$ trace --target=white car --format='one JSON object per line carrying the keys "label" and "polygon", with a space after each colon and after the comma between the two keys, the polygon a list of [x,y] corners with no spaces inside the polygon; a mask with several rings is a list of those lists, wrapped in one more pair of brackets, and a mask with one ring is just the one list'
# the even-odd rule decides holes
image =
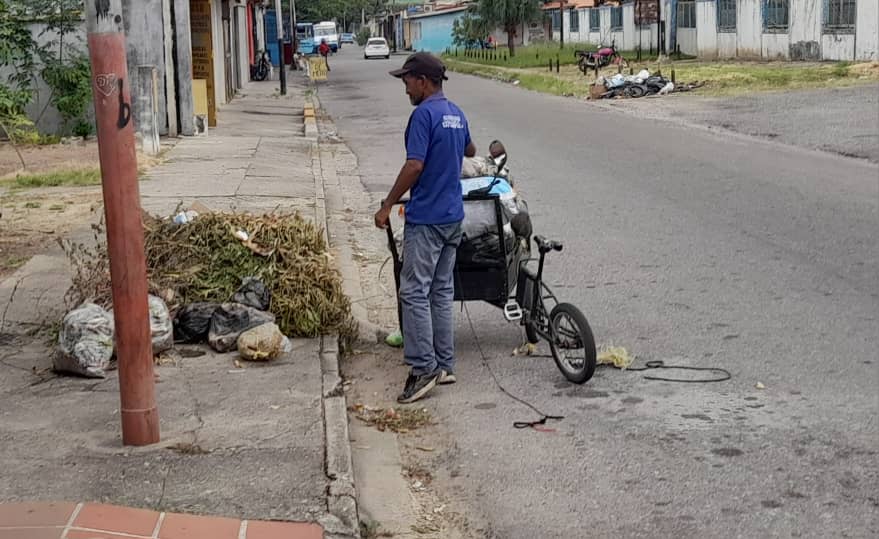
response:
{"label": "white car", "polygon": [[367,59],[375,57],[383,57],[387,60],[390,56],[390,50],[387,41],[382,37],[378,37],[376,38],[371,38],[368,40],[364,49],[364,59]]}

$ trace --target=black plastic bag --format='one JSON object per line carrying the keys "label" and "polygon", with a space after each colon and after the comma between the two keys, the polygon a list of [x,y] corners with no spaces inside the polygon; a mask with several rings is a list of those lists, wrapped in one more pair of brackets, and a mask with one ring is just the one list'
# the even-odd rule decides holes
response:
{"label": "black plastic bag", "polygon": [[231,298],[233,302],[249,306],[264,311],[269,311],[271,300],[271,292],[262,281],[254,277],[247,277],[242,280],[242,285]]}
{"label": "black plastic bag", "polygon": [[207,339],[211,323],[212,316],[219,306],[215,303],[198,302],[185,306],[178,311],[175,317],[173,325],[175,342],[186,343],[198,343],[203,342]]}
{"label": "black plastic bag", "polygon": [[211,319],[208,335],[208,343],[216,351],[222,353],[236,349],[238,337],[245,331],[266,323],[275,322],[274,315],[249,306],[237,303],[224,303],[215,310]]}

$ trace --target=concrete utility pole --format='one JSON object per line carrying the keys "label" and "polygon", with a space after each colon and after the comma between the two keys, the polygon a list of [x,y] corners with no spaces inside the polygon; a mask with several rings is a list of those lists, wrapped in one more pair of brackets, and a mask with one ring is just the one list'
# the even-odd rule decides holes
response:
{"label": "concrete utility pole", "polygon": [[146,445],[159,442],[159,419],[156,405],[143,231],[139,198],[135,145],[121,0],[102,0],[85,3],[92,81],[107,232],[120,385],[122,436],[124,445]]}
{"label": "concrete utility pole", "polygon": [[559,7],[560,17],[560,49],[564,49],[564,11],[566,4],[565,0],[560,0],[559,4],[560,8]]}
{"label": "concrete utility pole", "polygon": [[295,56],[298,51],[297,42],[297,26],[295,10],[295,0],[290,0],[290,8],[291,30],[292,53],[294,60],[292,63],[292,70],[298,70],[298,64],[295,60]]}
{"label": "concrete utility pole", "polygon": [[286,69],[284,61],[283,26],[283,22],[281,6],[281,0],[275,0],[275,7],[278,45],[279,53],[280,88],[281,95],[286,95],[287,91],[286,78]]}

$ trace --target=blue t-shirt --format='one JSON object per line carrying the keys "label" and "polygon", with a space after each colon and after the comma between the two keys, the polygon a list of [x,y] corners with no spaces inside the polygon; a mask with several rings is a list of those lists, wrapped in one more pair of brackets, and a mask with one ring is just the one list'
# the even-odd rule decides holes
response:
{"label": "blue t-shirt", "polygon": [[461,170],[464,151],[471,140],[468,125],[463,112],[439,91],[423,101],[411,114],[405,135],[407,158],[422,161],[424,167],[417,181],[410,191],[410,200],[406,208],[406,221],[415,224],[429,224],[434,225],[455,223],[463,220],[464,213],[460,182]]}

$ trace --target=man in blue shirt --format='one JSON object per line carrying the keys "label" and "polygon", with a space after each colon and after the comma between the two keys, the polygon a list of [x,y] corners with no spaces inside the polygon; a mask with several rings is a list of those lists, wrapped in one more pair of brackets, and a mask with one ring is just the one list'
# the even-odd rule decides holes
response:
{"label": "man in blue shirt", "polygon": [[464,216],[460,179],[463,156],[472,157],[476,152],[465,116],[460,109],[443,95],[442,82],[447,79],[443,62],[428,53],[415,53],[408,58],[402,68],[389,73],[404,82],[410,101],[416,108],[411,115],[405,132],[406,161],[381,209],[375,215],[375,225],[380,228],[387,228],[392,206],[409,190],[410,200],[406,207],[402,264],[399,293],[402,309],[405,360],[411,369],[398,403],[411,403],[423,397],[437,384],[455,383],[453,307],[454,293],[453,273],[457,248],[461,240],[461,222]]}

